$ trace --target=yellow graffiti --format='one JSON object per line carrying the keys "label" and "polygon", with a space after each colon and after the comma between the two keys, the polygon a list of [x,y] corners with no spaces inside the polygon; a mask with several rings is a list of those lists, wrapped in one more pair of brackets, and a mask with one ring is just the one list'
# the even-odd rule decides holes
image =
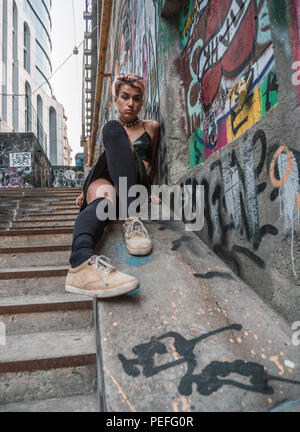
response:
{"label": "yellow graffiti", "polygon": [[261,106],[260,93],[258,87],[253,91],[253,95],[249,99],[249,91],[247,82],[242,83],[240,82],[229,92],[228,96],[231,107],[235,106],[235,108],[231,110],[231,114],[227,117],[227,138],[229,142],[240,136],[250,128],[251,128],[253,124],[259,120],[261,116]]}
{"label": "yellow graffiti", "polygon": [[184,30],[184,36],[186,37],[188,34],[192,25],[199,14],[200,12],[200,6],[198,0],[197,0],[194,5],[194,10],[192,11],[191,12],[187,20]]}

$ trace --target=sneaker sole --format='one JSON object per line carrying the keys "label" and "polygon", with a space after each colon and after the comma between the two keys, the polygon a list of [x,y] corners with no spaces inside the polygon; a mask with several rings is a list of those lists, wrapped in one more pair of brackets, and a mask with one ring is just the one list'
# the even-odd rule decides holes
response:
{"label": "sneaker sole", "polygon": [[120,296],[131,292],[139,288],[140,285],[139,282],[132,282],[118,287],[112,288],[105,290],[95,290],[91,291],[76,287],[75,287],[68,285],[65,286],[65,290],[70,293],[76,294],[85,295],[95,298],[110,298]]}
{"label": "sneaker sole", "polygon": [[130,255],[137,256],[144,256],[149,255],[152,251],[152,247],[147,249],[141,250],[142,249],[138,250],[132,249],[127,246],[127,249]]}

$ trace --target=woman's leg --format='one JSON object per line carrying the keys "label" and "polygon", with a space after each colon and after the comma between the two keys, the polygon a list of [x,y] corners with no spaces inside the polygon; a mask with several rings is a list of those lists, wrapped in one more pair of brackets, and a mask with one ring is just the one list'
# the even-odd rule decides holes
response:
{"label": "woman's leg", "polygon": [[73,269],[74,268],[78,267],[90,258],[95,255],[94,249],[104,232],[105,227],[109,222],[108,220],[104,221],[99,220],[97,216],[97,205],[106,198],[101,198],[93,201],[80,213],[76,220],[73,235],[72,252],[69,261]]}
{"label": "woman's leg", "polygon": [[[133,197],[128,197],[128,192],[130,188],[136,184],[137,176],[135,160],[132,148],[131,147],[127,133],[121,124],[117,121],[109,121],[104,127],[102,132],[103,138],[103,142],[105,147],[108,167],[110,176],[113,181],[118,193],[122,208],[126,213],[125,217],[129,217],[128,210],[130,203],[136,199]],[[124,191],[120,189],[120,180],[121,176],[127,178],[127,186]]]}
{"label": "woman's leg", "polygon": [[[94,247],[100,239],[104,231],[105,227],[109,222],[99,220],[96,213],[99,202],[107,198],[115,204],[113,195],[111,191],[112,186],[106,179],[98,179],[89,186],[87,193],[87,206],[85,210],[80,213],[76,221],[74,229],[72,252],[70,259],[70,263],[73,268],[78,267],[95,254]],[[120,123],[116,121],[110,121],[103,127],[103,140],[106,152],[107,162],[110,176],[118,192],[122,207],[126,213],[125,217],[129,216],[128,211],[129,206],[135,198],[128,198],[128,192],[131,186],[135,185],[137,176],[134,156],[130,144],[127,133]],[[124,191],[120,191],[120,177],[127,177],[127,186]]]}

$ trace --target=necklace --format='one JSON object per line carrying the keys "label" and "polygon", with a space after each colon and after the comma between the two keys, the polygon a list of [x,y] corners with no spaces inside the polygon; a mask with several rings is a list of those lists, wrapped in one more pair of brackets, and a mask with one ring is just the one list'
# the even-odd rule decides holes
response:
{"label": "necklace", "polygon": [[121,123],[123,127],[125,127],[129,128],[136,125],[142,121],[138,118],[137,117],[134,121],[130,122],[127,123],[122,121],[120,117],[119,119],[120,124]]}

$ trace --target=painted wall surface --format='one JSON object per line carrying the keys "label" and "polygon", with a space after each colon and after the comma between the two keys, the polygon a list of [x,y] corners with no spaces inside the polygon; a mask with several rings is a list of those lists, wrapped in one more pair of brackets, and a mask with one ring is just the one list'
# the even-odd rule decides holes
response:
{"label": "painted wall surface", "polygon": [[[242,278],[271,305],[279,311],[290,321],[298,320],[299,300],[300,250],[299,246],[300,176],[300,124],[299,120],[300,82],[295,81],[295,62],[300,60],[299,30],[300,26],[300,0],[187,0],[175,17],[167,14],[169,0],[115,0],[114,4],[106,69],[114,75],[119,72],[133,72],[144,76],[147,81],[147,92],[144,116],[158,119],[161,125],[161,133],[158,182],[200,185],[205,187],[205,228],[197,235]],[[107,80],[103,90],[99,124],[117,116],[111,95],[111,82]]]}
{"label": "painted wall surface", "polygon": [[[299,247],[300,173],[299,83],[295,85],[293,64],[299,59],[299,1],[254,1],[224,2],[225,7],[220,9],[220,2],[211,1],[189,2],[189,8],[182,9],[180,17],[180,39],[185,75],[185,85],[187,100],[187,124],[189,139],[190,166],[194,168],[182,179],[182,183],[199,184],[205,186],[205,229],[198,234],[229,266],[271,305],[279,311],[291,322],[298,319],[300,307],[300,251]],[[245,5],[243,15],[232,21],[231,7],[240,3]],[[227,28],[232,28],[229,39],[222,42],[221,38]],[[220,42],[217,49],[213,48],[218,36]],[[243,20],[242,26],[238,26],[238,19]]]}
{"label": "painted wall surface", "polygon": [[0,133],[0,188],[22,188],[45,187],[51,187],[52,181],[52,167],[46,155],[37,140],[34,134],[22,134]]}
{"label": "painted wall surface", "polygon": [[234,139],[240,136],[278,103],[278,86],[270,25],[270,19],[266,0],[225,0],[221,2],[217,0],[193,0],[188,2],[181,12],[179,25],[184,73],[184,81],[187,107],[190,162],[191,168],[209,158],[212,153],[225,146]]}

